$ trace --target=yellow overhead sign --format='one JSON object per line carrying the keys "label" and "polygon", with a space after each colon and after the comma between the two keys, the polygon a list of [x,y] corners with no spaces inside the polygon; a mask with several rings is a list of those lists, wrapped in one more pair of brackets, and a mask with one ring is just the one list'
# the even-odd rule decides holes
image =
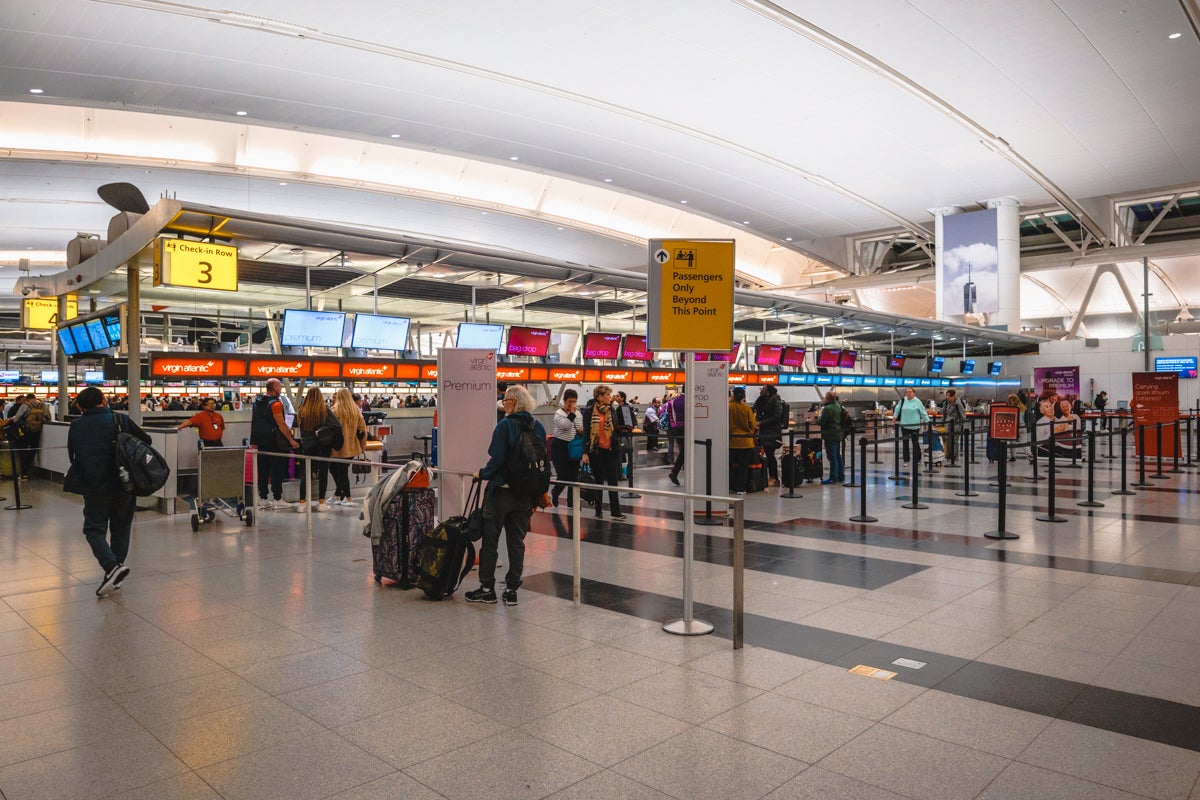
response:
{"label": "yellow overhead sign", "polygon": [[228,291],[238,291],[238,252],[236,247],[165,237],[160,237],[156,243],[154,254],[153,284]]}
{"label": "yellow overhead sign", "polygon": [[728,351],[733,348],[734,240],[649,240],[648,339],[650,349],[681,352]]}
{"label": "yellow overhead sign", "polygon": [[[58,313],[58,300],[55,296],[45,298],[24,298],[22,303],[21,316],[21,325],[23,329],[32,330],[52,330],[56,328],[59,322]],[[67,303],[67,319],[75,318],[78,313],[78,303],[75,295],[69,295]]]}

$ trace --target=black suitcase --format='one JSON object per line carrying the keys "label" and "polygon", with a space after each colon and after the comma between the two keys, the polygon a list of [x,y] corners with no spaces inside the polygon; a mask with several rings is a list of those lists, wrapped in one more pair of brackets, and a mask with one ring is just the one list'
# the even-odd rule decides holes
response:
{"label": "black suitcase", "polygon": [[425,536],[432,530],[436,515],[434,490],[427,488],[419,488],[398,492],[383,514],[383,530],[379,545],[372,545],[372,556],[375,582],[382,583],[383,577],[391,580],[404,589],[412,588],[417,579],[418,555],[421,551]]}
{"label": "black suitcase", "polygon": [[757,451],[754,455],[749,466],[747,484],[746,489],[747,493],[752,493],[764,491],[767,487],[768,483],[768,473],[766,466],[765,459],[761,451]]}
{"label": "black suitcase", "polygon": [[419,556],[417,585],[430,599],[440,600],[454,593],[468,573],[474,568],[476,555],[473,539],[476,527],[479,523],[477,512],[480,500],[480,484],[477,479],[468,493],[467,506],[462,515],[448,518],[426,535]]}
{"label": "black suitcase", "polygon": [[798,456],[799,466],[799,478],[804,481],[813,482],[818,482],[822,480],[824,473],[822,456],[823,440],[819,438],[810,438],[799,443],[800,452]]}
{"label": "black suitcase", "polygon": [[789,453],[784,453],[780,459],[780,482],[783,487],[795,487],[804,482],[798,467],[799,463],[797,457]]}

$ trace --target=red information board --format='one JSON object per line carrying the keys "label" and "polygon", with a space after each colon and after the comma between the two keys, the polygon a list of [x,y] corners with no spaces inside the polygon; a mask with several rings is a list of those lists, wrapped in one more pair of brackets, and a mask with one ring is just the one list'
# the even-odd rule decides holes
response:
{"label": "red information board", "polygon": [[1142,455],[1136,432],[1139,427],[1147,426],[1145,434],[1145,456],[1158,456],[1156,424],[1163,423],[1162,440],[1164,457],[1173,457],[1178,449],[1178,424],[1179,410],[1178,373],[1165,373],[1143,372],[1132,374],[1132,400],[1131,404],[1135,429],[1135,444],[1138,448],[1137,453]]}
{"label": "red information board", "polygon": [[989,438],[1008,441],[1015,441],[1019,439],[1020,433],[1020,409],[1015,406],[994,404],[990,407],[989,424]]}

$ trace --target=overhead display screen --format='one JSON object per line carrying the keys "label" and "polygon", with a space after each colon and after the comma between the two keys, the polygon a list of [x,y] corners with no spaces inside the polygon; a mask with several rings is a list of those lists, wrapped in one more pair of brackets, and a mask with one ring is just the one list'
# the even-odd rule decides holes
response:
{"label": "overhead display screen", "polygon": [[789,346],[784,348],[779,361],[780,366],[803,367],[806,353],[806,348],[802,347],[793,347]]}
{"label": "overhead display screen", "polygon": [[620,355],[622,351],[622,336],[618,334],[597,333],[593,332],[585,336],[583,357],[590,359],[605,359],[614,360],[620,357],[629,357]]}
{"label": "overhead display screen", "polygon": [[939,374],[943,371],[945,358],[941,356],[934,356],[929,359],[929,364],[928,369],[931,374]]}
{"label": "overhead display screen", "polygon": [[653,359],[653,354],[649,349],[646,336],[629,334],[624,337],[621,352],[621,358],[630,360],[643,361],[649,361]]}
{"label": "overhead display screen", "polygon": [[960,371],[962,375],[971,375],[974,373],[975,365],[975,359],[965,359],[960,362]]}
{"label": "overhead display screen", "polygon": [[15,384],[19,382],[21,378],[19,370],[0,370],[0,384]]}
{"label": "overhead display screen", "polygon": [[839,364],[841,352],[839,349],[821,349],[818,354],[817,363],[817,367],[837,367]]}
{"label": "overhead display screen", "polygon": [[57,334],[60,346],[65,354],[69,356],[74,355],[78,352],[72,335],[69,328],[61,328],[57,330]]}
{"label": "overhead display screen", "polygon": [[89,370],[84,372],[83,377],[83,382],[90,384],[100,384],[104,382],[104,374],[102,370]]}
{"label": "overhead display screen", "polygon": [[887,368],[889,370],[898,371],[903,370],[906,360],[906,355],[897,353],[889,356]]}
{"label": "overhead display screen", "polygon": [[346,314],[341,312],[312,311],[292,309],[285,310],[281,342],[282,346],[321,347],[342,348],[346,318]]}
{"label": "overhead display screen", "polygon": [[109,345],[112,348],[119,348],[121,343],[121,327],[120,316],[114,312],[110,314],[105,314],[102,318]]}
{"label": "overhead display screen", "polygon": [[506,353],[510,355],[540,357],[546,356],[549,346],[551,333],[550,329],[513,326],[509,328]]}
{"label": "overhead display screen", "polygon": [[75,343],[76,352],[80,354],[91,352],[95,349],[92,344],[91,338],[84,322],[70,326],[70,331]]}
{"label": "overhead display screen", "polygon": [[741,342],[735,342],[732,350],[727,352],[716,352],[709,354],[709,360],[713,361],[728,362],[736,361],[740,350]]}
{"label": "overhead display screen", "polygon": [[504,332],[504,325],[498,324],[474,323],[465,322],[459,323],[456,343],[456,347],[466,349],[483,349],[499,352]]}
{"label": "overhead display screen", "polygon": [[767,365],[774,366],[780,364],[783,353],[784,347],[780,345],[758,345],[755,352],[755,363],[759,365]]}
{"label": "overhead display screen", "polygon": [[988,362],[988,374],[991,376],[1000,376],[1002,369],[1002,362],[998,361]]}
{"label": "overhead display screen", "polygon": [[41,370],[40,375],[40,379],[41,383],[54,384],[58,383],[59,375],[58,370]]}
{"label": "overhead display screen", "polygon": [[857,357],[857,351],[853,350],[842,350],[839,357],[838,366],[842,368],[852,368],[855,366]]}
{"label": "overhead display screen", "polygon": [[1186,357],[1155,357],[1155,372],[1170,372],[1177,373],[1180,378],[1197,378],[1198,360],[1196,356]]}
{"label": "overhead display screen", "polygon": [[365,349],[400,351],[406,350],[410,325],[409,318],[357,313],[355,317],[351,343],[351,347]]}
{"label": "overhead display screen", "polygon": [[110,345],[102,319],[93,319],[85,323],[89,337],[92,343],[92,349],[97,350],[107,349]]}

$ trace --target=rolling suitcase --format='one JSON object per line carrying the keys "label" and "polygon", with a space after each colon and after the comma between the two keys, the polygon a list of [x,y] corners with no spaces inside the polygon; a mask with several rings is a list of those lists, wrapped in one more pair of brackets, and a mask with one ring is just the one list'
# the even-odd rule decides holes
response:
{"label": "rolling suitcase", "polygon": [[823,442],[820,438],[810,438],[800,443],[799,466],[801,479],[810,482],[821,482],[824,473],[822,456]]}
{"label": "rolling suitcase", "polygon": [[764,455],[761,451],[757,451],[754,456],[749,466],[746,490],[749,493],[759,492],[763,491],[767,488],[768,480],[768,472],[766,468]]}
{"label": "rolling suitcase", "polygon": [[427,533],[433,529],[435,516],[435,495],[433,490],[428,488],[417,488],[398,492],[383,514],[383,532],[379,544],[371,546],[375,581],[381,584],[384,577],[405,589],[411,588],[417,581],[418,556]]}

